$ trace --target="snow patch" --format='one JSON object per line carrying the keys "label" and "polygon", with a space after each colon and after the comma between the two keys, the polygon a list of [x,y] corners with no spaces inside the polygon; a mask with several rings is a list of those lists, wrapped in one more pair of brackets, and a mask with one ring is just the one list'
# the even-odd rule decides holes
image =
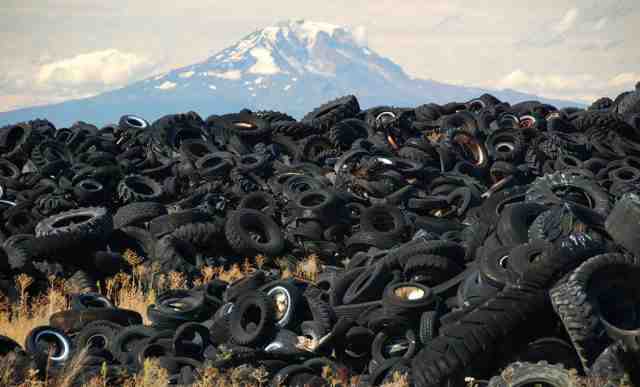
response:
{"label": "snow patch", "polygon": [[169,90],[174,89],[177,85],[176,83],[169,81],[165,81],[165,82],[157,86],[155,86],[156,89],[165,90]]}
{"label": "snow patch", "polygon": [[264,79],[263,77],[259,77],[255,79],[254,82],[256,84],[261,84]]}
{"label": "snow patch", "polygon": [[291,85],[287,85],[282,89],[285,91],[289,90],[291,87]]}
{"label": "snow patch", "polygon": [[365,54],[366,55],[371,55],[370,49],[369,51],[367,48],[363,47],[362,50]]}
{"label": "snow patch", "polygon": [[208,71],[206,74],[211,77],[216,77],[229,80],[239,80],[242,76],[242,75],[241,71],[237,70],[231,70],[224,72]]}
{"label": "snow patch", "polygon": [[161,79],[167,74],[165,73],[161,74],[160,74],[153,78],[154,81],[156,81]]}
{"label": "snow patch", "polygon": [[214,85],[209,85],[209,89],[214,90],[215,90],[218,88]]}
{"label": "snow patch", "polygon": [[186,71],[188,72],[183,72],[177,75],[181,78],[190,78],[196,73],[193,71]]}
{"label": "snow patch", "polygon": [[249,69],[249,73],[260,74],[276,74],[280,72],[279,67],[275,63],[270,50],[261,47],[257,47],[250,50],[250,54],[256,59],[256,63]]}

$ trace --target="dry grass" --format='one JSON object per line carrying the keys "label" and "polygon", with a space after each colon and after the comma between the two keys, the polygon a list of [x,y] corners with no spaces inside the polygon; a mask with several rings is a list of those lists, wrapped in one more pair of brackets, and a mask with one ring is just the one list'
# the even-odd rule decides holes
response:
{"label": "dry grass", "polygon": [[[20,296],[17,303],[11,304],[5,299],[0,305],[0,333],[12,338],[22,344],[31,330],[37,326],[48,325],[50,316],[54,313],[69,308],[69,286],[62,280],[50,278],[48,291],[44,296],[30,297],[27,291],[34,281],[26,275],[20,275],[15,278],[16,286]],[[139,265],[133,268],[131,273],[120,273],[98,285],[99,291],[108,297],[119,307],[134,310],[142,315],[145,323],[149,323],[146,314],[147,306],[155,301],[156,293],[153,289],[148,289],[144,279],[150,277],[148,270]],[[0,359],[0,386],[39,387],[69,387],[78,385],[75,380],[83,369],[84,354],[79,352],[58,376],[41,375],[35,370],[27,370],[20,385],[14,383],[16,370],[20,369],[19,360],[12,354]],[[206,267],[202,269],[202,275],[190,283],[181,273],[171,273],[165,276],[160,275],[155,279],[159,289],[185,288],[202,284],[216,278],[231,282],[250,274],[265,264],[264,257],[257,257],[254,262],[247,260],[242,265],[235,265],[227,269],[216,267]],[[136,375],[121,375],[116,378],[108,372],[106,365],[84,386],[93,387],[121,386],[126,387],[163,387],[168,385],[169,375],[152,359],[148,359],[141,370]],[[213,368],[203,368],[194,387],[267,386],[271,377],[265,369],[244,366],[223,372]],[[312,255],[297,264],[291,269],[287,266],[283,272],[283,277],[293,277],[309,282],[315,282],[321,270],[321,262],[317,256]],[[327,369],[324,375],[330,381],[332,386],[347,386],[357,384],[357,379],[345,379],[346,375],[331,375]],[[401,387],[409,385],[403,376],[396,375],[393,383],[385,387]],[[130,257],[133,264],[137,262],[134,257]]]}

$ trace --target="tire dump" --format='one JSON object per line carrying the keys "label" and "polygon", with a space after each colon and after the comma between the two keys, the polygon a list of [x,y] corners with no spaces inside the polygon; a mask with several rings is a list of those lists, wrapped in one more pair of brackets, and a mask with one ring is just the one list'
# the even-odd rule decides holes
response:
{"label": "tire dump", "polygon": [[[0,293],[11,304],[48,294],[53,279],[63,279],[70,290],[65,294],[67,309],[52,310],[48,320],[30,330],[23,343],[0,331],[0,357],[15,364],[8,384],[20,385],[35,369],[39,380],[66,375],[70,386],[79,386],[100,375],[109,386],[142,370],[150,358],[166,371],[170,385],[193,385],[208,370],[234,371],[239,385],[323,386],[336,385],[487,386],[578,386],[577,380],[592,378],[608,386],[638,383],[640,356],[640,92],[638,88],[613,98],[600,98],[587,108],[559,108],[533,101],[508,104],[488,94],[467,102],[433,103],[408,108],[384,106],[362,109],[353,94],[327,102],[298,120],[282,112],[248,110],[203,118],[194,112],[167,115],[151,123],[141,116],[123,115],[118,123],[100,128],[80,120],[68,128],[57,128],[44,118],[0,128]],[[113,299],[114,277],[135,275],[141,290],[155,295],[142,312],[123,307],[123,298]]]}

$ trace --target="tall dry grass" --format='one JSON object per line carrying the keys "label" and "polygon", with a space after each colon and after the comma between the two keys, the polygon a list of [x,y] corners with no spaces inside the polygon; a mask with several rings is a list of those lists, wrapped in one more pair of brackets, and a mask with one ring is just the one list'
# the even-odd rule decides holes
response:
{"label": "tall dry grass", "polygon": [[[30,331],[37,326],[48,325],[50,316],[54,313],[69,308],[69,296],[74,290],[62,279],[50,278],[48,291],[43,295],[32,297],[28,291],[34,280],[29,276],[22,274],[14,279],[19,294],[18,301],[12,304],[5,299],[0,302],[0,334],[10,337],[22,345]],[[129,257],[133,267],[130,273],[120,273],[98,284],[99,291],[113,301],[116,306],[136,311],[142,315],[145,325],[150,323],[146,314],[147,307],[155,301],[156,291],[145,286],[145,280],[153,274],[133,257]],[[190,282],[180,273],[159,274],[155,282],[159,290],[185,288],[201,285],[217,277],[230,283],[263,268],[266,258],[259,256],[252,260],[245,260],[242,264],[234,265],[227,269],[219,267],[204,267],[201,272],[201,276]],[[243,367],[222,372],[214,368],[204,368],[195,383],[195,387],[223,387],[248,386],[262,387],[269,384],[270,376],[263,368],[250,368]],[[104,387],[116,385],[126,387],[163,387],[168,385],[170,375],[152,359],[148,359],[140,371],[133,375],[124,375],[114,384],[113,376],[108,373],[105,365],[100,373],[83,385],[87,387]],[[27,371],[26,380],[18,387],[77,387],[76,378],[82,370],[83,353],[78,353],[59,376],[41,375],[35,370]],[[312,255],[292,266],[285,260],[276,261],[282,270],[283,278],[292,277],[309,282],[315,282],[321,269],[321,261],[317,256]],[[20,361],[13,354],[0,359],[0,386],[17,386],[12,382]],[[333,386],[357,385],[358,379],[352,379],[347,382],[327,374],[328,378]],[[397,376],[396,380],[386,387],[400,387],[408,385],[402,376]]]}

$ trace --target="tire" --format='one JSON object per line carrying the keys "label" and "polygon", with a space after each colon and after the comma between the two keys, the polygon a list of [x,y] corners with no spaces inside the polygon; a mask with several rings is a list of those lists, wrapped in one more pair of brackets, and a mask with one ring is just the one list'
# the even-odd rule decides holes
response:
{"label": "tire", "polygon": [[485,252],[484,256],[481,258],[479,267],[480,271],[481,281],[499,289],[503,288],[509,282],[509,273],[511,257],[510,253],[514,249],[509,246],[505,246]]}
{"label": "tire", "polygon": [[[228,215],[225,227],[225,234],[228,242],[232,249],[237,253],[248,257],[252,257],[258,254],[263,254],[269,256],[277,256],[283,252],[285,246],[284,237],[280,228],[273,220],[266,215],[256,210],[244,209],[232,212]],[[255,240],[253,235],[258,235]]]}
{"label": "tire", "polygon": [[147,315],[154,325],[160,329],[174,329],[186,322],[202,322],[208,317],[205,305],[204,292],[195,290],[174,289],[163,292],[156,299],[155,304],[148,305]]}
{"label": "tire", "polygon": [[134,202],[152,201],[156,201],[160,200],[163,194],[163,188],[159,183],[148,177],[140,175],[128,175],[123,178],[118,185],[117,189],[119,202],[126,204]]}
{"label": "tire", "polygon": [[[380,364],[389,359],[399,357],[405,360],[410,360],[414,356],[418,349],[419,345],[415,332],[411,329],[405,330],[401,329],[400,331],[396,332],[392,330],[378,332],[372,343],[371,351],[373,360]],[[391,345],[387,343],[391,341],[395,343]],[[399,337],[401,338],[399,344],[397,338]],[[397,346],[401,348],[392,348]],[[390,349],[387,347],[393,347]]]}
{"label": "tire", "polygon": [[85,310],[95,308],[115,308],[112,302],[105,297],[98,293],[92,292],[87,292],[85,293],[75,294],[71,296],[71,300],[70,305],[72,310]]}
{"label": "tire", "polygon": [[88,349],[95,350],[111,349],[113,344],[113,340],[116,334],[123,327],[119,325],[108,321],[97,320],[86,325],[78,334],[74,339],[74,345],[76,349],[81,351],[86,348]]}
{"label": "tire", "polygon": [[262,287],[261,291],[265,293],[272,298],[275,306],[276,314],[276,325],[280,328],[294,329],[299,323],[302,317],[302,308],[303,296],[301,291],[296,286],[293,281],[280,281],[272,282]]}
{"label": "tire", "polygon": [[406,230],[407,225],[404,216],[399,208],[391,206],[373,206],[364,210],[360,219],[361,230],[387,234],[391,237],[396,238],[402,238]]}
{"label": "tire", "polygon": [[441,330],[440,336],[431,341],[429,345],[420,350],[412,360],[412,370],[411,375],[416,385],[425,386],[439,386],[448,381],[461,384],[463,375],[462,371],[476,362],[483,360],[482,354],[492,349],[495,344],[508,336],[511,343],[515,345],[527,342],[529,338],[538,335],[545,329],[539,318],[527,320],[535,315],[539,317],[545,306],[546,292],[538,291],[529,292],[517,289],[505,289],[487,302],[464,316],[457,322]]}
{"label": "tire", "polygon": [[440,316],[438,311],[426,311],[421,314],[418,330],[418,337],[420,341],[423,346],[429,345],[432,340],[437,337],[440,325]]}
{"label": "tire", "polygon": [[[566,282],[560,284],[550,291],[552,303],[562,322],[579,356],[585,370],[589,372],[596,359],[608,344],[606,334],[621,332],[621,336],[614,339],[628,338],[632,344],[640,334],[636,333],[640,328],[640,321],[634,321],[634,311],[623,310],[623,308],[634,308],[639,302],[637,295],[637,283],[627,280],[640,272],[640,262],[637,258],[629,257],[619,254],[603,254],[590,258],[571,273]],[[616,299],[625,302],[609,303],[610,299]],[[605,298],[613,296],[617,298]],[[627,331],[625,335],[622,331]]]}
{"label": "tire", "polygon": [[545,362],[540,362],[535,364],[529,363],[516,362],[511,364],[504,370],[500,376],[493,377],[489,382],[488,387],[502,387],[527,385],[535,383],[540,383],[550,387],[577,387],[579,384],[569,370],[565,369],[562,365],[552,365]]}
{"label": "tire", "polygon": [[256,210],[265,213],[273,218],[278,210],[278,206],[273,195],[262,191],[251,193],[243,197],[240,201],[237,208],[242,210],[243,208]]}
{"label": "tire", "polygon": [[562,203],[566,201],[573,202],[564,198],[561,194],[557,194],[558,190],[576,191],[586,199],[588,203],[580,202],[575,203],[589,208],[605,216],[609,214],[611,207],[608,194],[596,183],[585,178],[573,174],[571,175],[558,172],[551,175],[547,175],[536,180],[527,191],[526,198],[527,201],[535,201],[549,203]]}
{"label": "tire", "polygon": [[365,122],[361,120],[352,118],[342,120],[331,127],[329,131],[328,136],[334,147],[338,149],[345,150],[349,149],[356,140],[360,138],[366,138],[368,135],[368,130]]}
{"label": "tire", "polygon": [[552,246],[550,242],[543,240],[532,240],[530,243],[524,244],[511,249],[507,265],[507,269],[509,273],[515,275],[515,278],[509,277],[509,282],[512,283],[518,279],[523,277],[528,270],[532,267],[534,262],[541,258],[551,250]]}
{"label": "tire", "polygon": [[637,237],[640,227],[637,220],[640,215],[640,197],[634,194],[627,194],[620,199],[615,205],[605,222],[605,227],[608,234],[620,245],[637,256],[640,256],[640,242]]}
{"label": "tire", "polygon": [[83,310],[72,310],[57,312],[51,315],[49,322],[51,326],[65,332],[73,333],[79,331],[87,324],[93,321],[100,320],[104,320],[112,322],[122,326],[136,325],[142,323],[142,317],[139,313],[130,310],[115,308],[92,308]]}
{"label": "tire", "polygon": [[352,304],[356,304],[370,301],[379,300],[383,293],[385,286],[390,278],[390,274],[387,268],[381,264],[377,264],[373,266],[366,268],[353,282],[347,289],[342,300],[345,305]]}
{"label": "tire", "polygon": [[[239,345],[250,345],[259,346],[271,340],[275,334],[276,326],[276,312],[273,300],[268,296],[257,292],[246,294],[234,307],[230,316],[230,331],[233,342]],[[246,325],[247,319],[251,319],[251,322],[255,324],[255,328],[249,331]]]}
{"label": "tire", "polygon": [[230,135],[235,136],[245,141],[256,142],[261,139],[267,137],[273,131],[269,121],[252,114],[246,113],[240,113],[238,114],[230,114],[223,116],[224,120],[224,128]]}
{"label": "tire", "polygon": [[322,189],[318,190],[310,190],[302,193],[296,196],[294,205],[299,219],[317,220],[326,226],[334,225],[337,220],[340,202],[336,194],[330,190]]}
{"label": "tire", "polygon": [[214,152],[201,157],[196,160],[195,165],[200,176],[203,176],[210,180],[216,180],[226,175],[233,167],[233,161],[232,154],[225,152]]}
{"label": "tire", "polygon": [[[61,367],[71,359],[73,349],[72,348],[71,340],[60,330],[50,326],[39,326],[30,331],[25,340],[25,351],[35,357],[37,363],[44,365],[50,365],[55,368]],[[48,353],[50,345],[55,345],[55,350],[53,354]],[[42,343],[54,343],[48,345]]]}
{"label": "tire", "polygon": [[110,351],[121,364],[127,365],[133,363],[135,360],[137,350],[141,344],[146,344],[146,340],[152,337],[157,332],[151,327],[138,324],[125,327],[119,331],[117,333],[113,339]]}
{"label": "tire", "polygon": [[84,206],[91,205],[98,205],[105,201],[107,194],[104,186],[98,181],[94,179],[85,179],[78,182],[75,186],[73,190],[74,195],[79,204]]}
{"label": "tire", "polygon": [[360,107],[358,101],[355,96],[351,95],[341,97],[324,104],[305,115],[301,121],[314,127],[322,131],[325,131],[338,122],[345,119],[354,117],[360,111]]}
{"label": "tire", "polygon": [[407,282],[398,282],[400,283],[390,284],[385,289],[382,298],[382,304],[386,314],[393,316],[400,315],[414,315],[423,312],[435,304],[436,299],[432,291],[429,287],[417,283]]}
{"label": "tire", "polygon": [[103,207],[87,207],[63,212],[40,221],[36,226],[35,230],[36,236],[40,238],[55,237],[63,239],[68,243],[73,243],[104,240],[113,229],[113,221],[111,215],[107,213],[107,209]]}
{"label": "tire", "polygon": [[454,261],[445,257],[434,255],[417,255],[408,259],[403,267],[403,271],[405,278],[411,281],[418,282],[431,287],[437,286],[454,277],[464,270]]}
{"label": "tire", "polygon": [[172,346],[173,352],[176,356],[193,358],[198,359],[202,359],[206,349],[210,342],[210,332],[204,325],[197,323],[185,323],[176,330],[172,340]]}
{"label": "tire", "polygon": [[198,209],[190,209],[157,217],[150,221],[149,226],[149,230],[154,237],[158,239],[174,232],[180,227],[193,223],[206,222],[211,220],[211,216],[208,214]]}
{"label": "tire", "polygon": [[114,226],[115,229],[119,229],[128,226],[138,226],[160,216],[168,214],[165,206],[156,202],[136,202],[121,207],[118,209],[113,218]]}
{"label": "tire", "polygon": [[529,228],[538,215],[549,208],[544,205],[536,203],[517,203],[506,207],[502,212],[497,227],[497,235],[501,242],[506,246],[515,246],[529,241]]}

